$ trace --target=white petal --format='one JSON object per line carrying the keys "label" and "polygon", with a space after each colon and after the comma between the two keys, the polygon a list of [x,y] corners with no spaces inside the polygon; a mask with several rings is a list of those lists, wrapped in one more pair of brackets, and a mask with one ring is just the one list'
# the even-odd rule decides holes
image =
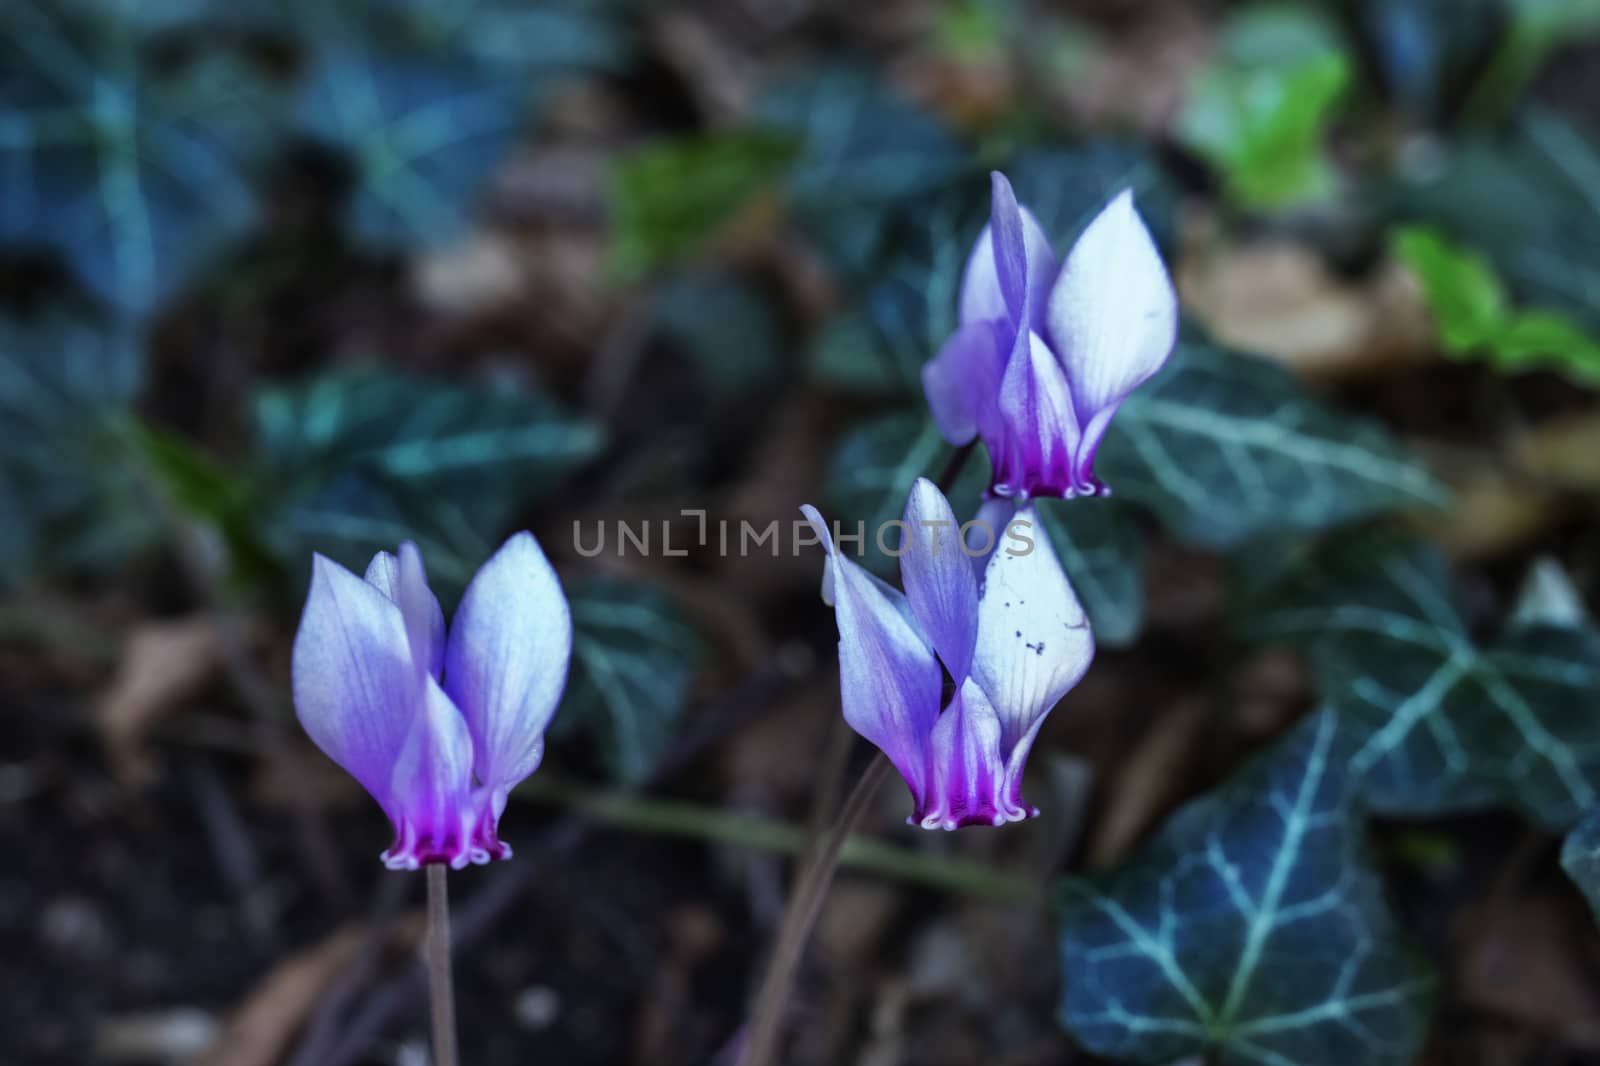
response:
{"label": "white petal", "polygon": [[1015,526],[1032,544],[1028,551],[1016,540],[1009,540],[989,559],[980,596],[978,631],[972,674],[1000,715],[1007,756],[1085,673],[1094,655],[1094,639],[1087,619],[1032,505],[1019,509],[1015,521],[1030,523],[1026,528]]}
{"label": "white petal", "polygon": [[544,751],[543,734],[555,712],[567,680],[572,648],[572,617],[558,578],[533,536],[525,532],[514,535],[480,569],[467,588],[449,630],[443,687],[465,716],[477,754],[476,774],[487,788],[508,790],[536,769]]}
{"label": "white petal", "polygon": [[1063,360],[1081,426],[1088,426],[1097,411],[1117,403],[1164,364],[1175,344],[1178,318],[1177,298],[1156,245],[1136,210],[1131,190],[1124,190],[1091,222],[1069,253],[1049,297],[1048,324],[1050,344]]}

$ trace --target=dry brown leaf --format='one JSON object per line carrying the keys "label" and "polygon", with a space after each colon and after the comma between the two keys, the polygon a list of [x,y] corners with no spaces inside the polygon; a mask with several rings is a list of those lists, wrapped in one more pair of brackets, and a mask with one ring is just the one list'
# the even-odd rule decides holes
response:
{"label": "dry brown leaf", "polygon": [[1395,264],[1385,264],[1367,279],[1355,283],[1335,277],[1311,247],[1276,238],[1243,245],[1215,242],[1204,234],[1211,224],[1204,220],[1187,224],[1177,281],[1183,305],[1223,344],[1271,358],[1310,377],[1337,378],[1384,372],[1433,358],[1432,331],[1421,292],[1410,274]]}
{"label": "dry brown leaf", "polygon": [[118,667],[96,710],[96,725],[116,775],[129,785],[148,781],[156,771],[144,741],[150,729],[163,716],[203,690],[219,672],[222,664],[221,638],[216,619],[206,614],[169,621],[144,622],[132,629],[125,642]]}
{"label": "dry brown leaf", "polygon": [[1186,699],[1170,708],[1150,725],[1143,739],[1115,776],[1103,817],[1097,823],[1088,851],[1088,865],[1095,870],[1110,865],[1125,853],[1178,794],[1184,784],[1186,767],[1209,715],[1204,701]]}
{"label": "dry brown leaf", "polygon": [[1461,994],[1466,1002],[1536,1028],[1557,1033],[1566,1043],[1591,1050],[1600,1048],[1600,998],[1586,972],[1579,950],[1582,940],[1573,936],[1568,912],[1551,899],[1507,901],[1476,916],[1463,956],[1460,980]]}
{"label": "dry brown leaf", "polygon": [[1563,510],[1556,500],[1521,475],[1508,470],[1489,452],[1472,448],[1450,448],[1431,442],[1412,444],[1430,470],[1446,484],[1453,496],[1449,510],[1419,513],[1412,522],[1454,558],[1471,560],[1490,557],[1529,542],[1563,517]]}
{"label": "dry brown leaf", "polygon": [[[197,1066],[271,1066],[281,1060],[330,985],[358,959],[368,934],[364,925],[344,926],[319,943],[283,959],[270,970],[235,1011],[218,1038],[198,1061]],[[413,948],[420,939],[424,927],[421,914],[413,914],[396,923],[387,945],[398,950]]]}
{"label": "dry brown leaf", "polygon": [[1558,491],[1589,493],[1600,491],[1600,424],[1600,411],[1588,411],[1552,420],[1520,436],[1512,445],[1511,460],[1528,478]]}

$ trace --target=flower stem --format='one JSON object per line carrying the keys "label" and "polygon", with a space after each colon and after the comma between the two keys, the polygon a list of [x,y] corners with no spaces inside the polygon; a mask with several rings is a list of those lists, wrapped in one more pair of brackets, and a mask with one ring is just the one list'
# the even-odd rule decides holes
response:
{"label": "flower stem", "polygon": [[740,1060],[740,1066],[768,1066],[773,1062],[782,1031],[783,1016],[796,968],[819,915],[839,862],[841,850],[892,766],[887,758],[878,754],[858,781],[828,833],[820,841],[792,893],[781,920],[773,955],[752,1013],[748,1035]]}
{"label": "flower stem", "polygon": [[429,974],[434,1066],[458,1066],[451,957],[451,939],[446,864],[432,863],[426,866],[427,886],[427,931],[426,950]]}

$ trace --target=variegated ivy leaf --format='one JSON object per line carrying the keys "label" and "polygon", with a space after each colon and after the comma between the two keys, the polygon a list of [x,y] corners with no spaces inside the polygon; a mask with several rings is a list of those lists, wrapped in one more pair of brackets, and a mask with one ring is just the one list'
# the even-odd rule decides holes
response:
{"label": "variegated ivy leaf", "polygon": [[148,28],[133,17],[135,4],[128,2],[101,16],[52,4],[19,3],[0,5],[0,241],[56,251],[89,288],[124,313],[144,315],[188,281],[194,269],[255,219],[258,205],[251,181],[251,166],[279,142],[275,89],[254,67],[214,41],[196,40],[175,59],[156,55]]}
{"label": "variegated ivy leaf", "polygon": [[580,728],[592,737],[609,772],[624,784],[644,782],[666,751],[687,708],[691,688],[706,657],[706,648],[699,633],[671,598],[656,588],[607,577],[587,577],[567,583],[574,630],[572,676],[563,712],[555,721],[561,730]]}
{"label": "variegated ivy leaf", "polygon": [[1125,502],[1113,496],[1070,500],[1042,499],[1037,502],[1040,519],[1091,621],[1098,646],[1121,647],[1132,643],[1143,627],[1145,540],[1134,512]]}
{"label": "variegated ivy leaf", "polygon": [[1595,806],[1566,837],[1561,854],[1561,864],[1569,877],[1584,895],[1596,917],[1600,922],[1600,806]]}
{"label": "variegated ivy leaf", "polygon": [[430,572],[441,587],[461,587],[498,541],[518,507],[536,498],[597,454],[605,439],[600,427],[566,414],[554,401],[532,390],[426,380],[388,371],[332,373],[297,387],[268,389],[257,397],[255,415],[262,484],[273,502],[266,533],[286,559],[306,558],[313,548],[350,566],[363,566],[375,549],[415,538],[427,554]]}
{"label": "variegated ivy leaf", "polygon": [[1373,809],[1392,814],[1436,815],[1498,806],[1516,809],[1547,828],[1564,831],[1600,798],[1600,635],[1584,623],[1561,624],[1547,612],[1525,611],[1488,647],[1475,643],[1460,612],[1451,575],[1437,552],[1425,545],[1347,541],[1334,544],[1300,564],[1256,605],[1247,618],[1246,631],[1260,639],[1297,641],[1308,651],[1320,696],[1361,735],[1351,761]]}
{"label": "variegated ivy leaf", "polygon": [[[899,549],[901,532],[889,523],[900,521],[910,489],[918,476],[939,480],[955,453],[925,412],[895,412],[865,423],[844,436],[832,457],[824,490],[827,518],[836,524],[846,538],[861,534],[861,541],[844,541],[843,550],[859,554],[858,561],[881,576],[892,577],[897,571],[897,559],[891,554]],[[988,458],[980,447],[967,456],[954,486],[947,493],[958,516],[964,521],[975,514],[988,476]]]}
{"label": "variegated ivy leaf", "polygon": [[1063,1023],[1079,1042],[1097,1054],[1139,1063],[1166,1064],[1195,1055],[1222,1066],[1403,1066],[1413,1062],[1425,1034],[1435,981],[1428,966],[1397,928],[1385,905],[1381,881],[1372,867],[1345,776],[1350,746],[1336,715],[1320,712],[1221,787],[1181,808],[1144,846],[1112,871],[1066,882],[1061,892]]}
{"label": "variegated ivy leaf", "polygon": [[1116,492],[1151,508],[1178,537],[1207,547],[1230,547],[1269,533],[1323,528],[1383,511],[1439,505],[1445,499],[1443,488],[1376,423],[1337,411],[1309,394],[1287,370],[1263,360],[1229,351],[1194,338],[1184,338],[1163,370],[1128,399],[1112,424],[1097,463],[1100,476]]}

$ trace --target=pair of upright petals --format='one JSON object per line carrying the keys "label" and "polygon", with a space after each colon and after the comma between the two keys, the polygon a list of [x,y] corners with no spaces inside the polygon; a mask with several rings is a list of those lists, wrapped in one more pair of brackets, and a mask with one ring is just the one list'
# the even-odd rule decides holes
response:
{"label": "pair of upright petals", "polygon": [[991,220],[977,240],[967,262],[960,298],[960,327],[923,370],[925,390],[936,421],[947,440],[960,446],[980,436],[989,451],[994,468],[991,495],[1005,497],[1098,495],[1107,491],[1094,473],[1094,458],[1111,420],[1125,398],[1162,366],[1176,343],[1177,299],[1157,248],[1135,208],[1131,191],[1122,192],[1093,220],[1061,262],[1033,214],[1019,204],[1006,177],[993,173]]}
{"label": "pair of upright petals", "polygon": [[[1021,780],[1025,761],[1045,716],[1086,671],[1094,653],[1093,636],[1081,607],[1029,504],[1004,517],[1022,535],[1011,541],[996,528],[987,556],[969,554],[957,535],[958,523],[947,499],[931,481],[918,478],[905,507],[901,592],[875,577],[838,550],[822,516],[811,506],[801,508],[828,551],[823,596],[836,610],[843,713],[853,729],[883,751],[904,778],[915,802],[912,822],[929,829],[1002,824],[1038,814],[1022,799]],[[947,673],[954,685],[946,698],[944,682]]]}
{"label": "pair of upright petals", "polygon": [[573,634],[568,606],[555,572],[530,533],[518,533],[475,574],[448,629],[414,544],[402,544],[397,556],[380,551],[361,578],[321,555],[315,556],[312,584],[293,649],[293,691],[297,715],[310,738],[374,797],[394,825],[395,842],[381,857],[391,869],[412,869],[434,862],[456,867],[510,857],[510,848],[498,839],[498,823],[511,789],[538,768],[544,752],[543,736],[566,684]]}

